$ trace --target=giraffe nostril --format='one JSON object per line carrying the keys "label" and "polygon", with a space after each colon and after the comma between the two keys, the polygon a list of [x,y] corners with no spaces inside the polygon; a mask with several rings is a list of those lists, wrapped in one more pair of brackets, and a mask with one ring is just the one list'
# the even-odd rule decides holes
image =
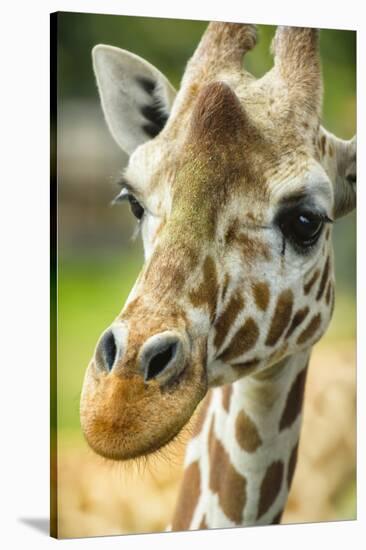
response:
{"label": "giraffe nostril", "polygon": [[154,379],[158,379],[160,383],[164,383],[168,380],[176,376],[184,366],[184,349],[183,342],[179,336],[172,332],[167,331],[153,336],[146,341],[142,348],[140,356],[140,367],[146,382]]}
{"label": "giraffe nostril", "polygon": [[166,348],[161,350],[157,350],[156,354],[151,357],[146,367],[145,372],[145,381],[149,380],[159,375],[171,361],[175,355],[177,350],[177,342],[169,344]]}
{"label": "giraffe nostril", "polygon": [[117,351],[117,347],[113,331],[109,329],[104,333],[99,342],[97,347],[96,354],[96,359],[98,364],[109,371],[111,371],[116,359]]}

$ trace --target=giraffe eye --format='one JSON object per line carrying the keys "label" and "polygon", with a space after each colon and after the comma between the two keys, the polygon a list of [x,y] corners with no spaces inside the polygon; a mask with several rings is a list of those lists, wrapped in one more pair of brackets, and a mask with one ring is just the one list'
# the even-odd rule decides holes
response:
{"label": "giraffe eye", "polygon": [[315,244],[319,238],[325,222],[330,221],[326,216],[303,210],[286,211],[279,219],[278,224],[285,238],[289,240],[300,249],[305,250]]}
{"label": "giraffe eye", "polygon": [[136,198],[129,190],[126,185],[125,187],[121,181],[122,191],[116,196],[112,202],[112,204],[117,204],[127,200],[129,203],[131,211],[135,217],[139,220],[141,220],[144,214],[145,210],[143,206],[139,202]]}
{"label": "giraffe eye", "polygon": [[130,194],[128,194],[127,199],[128,199],[131,211],[135,217],[139,220],[141,220],[144,214],[144,209],[134,196]]}

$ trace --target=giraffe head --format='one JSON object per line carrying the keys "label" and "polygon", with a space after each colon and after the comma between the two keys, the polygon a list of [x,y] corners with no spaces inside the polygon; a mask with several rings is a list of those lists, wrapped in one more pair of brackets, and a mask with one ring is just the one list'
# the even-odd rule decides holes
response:
{"label": "giraffe head", "polygon": [[141,228],[146,262],[121,313],[101,336],[85,376],[81,402],[81,426],[90,445],[98,454],[119,460],[149,454],[172,440],[186,423],[210,387],[234,381],[246,375],[265,370],[286,356],[312,346],[323,335],[331,316],[334,292],[331,240],[332,221],[355,207],[355,141],[342,141],[325,131],[319,124],[322,92],[317,30],[279,27],[273,40],[274,67],[258,80],[242,68],[243,55],[256,44],[256,31],[252,25],[211,23],[186,69],[178,94],[157,69],[133,54],[108,46],[96,46],[92,55],[105,118],[116,141],[130,156],[118,200],[128,200]]}

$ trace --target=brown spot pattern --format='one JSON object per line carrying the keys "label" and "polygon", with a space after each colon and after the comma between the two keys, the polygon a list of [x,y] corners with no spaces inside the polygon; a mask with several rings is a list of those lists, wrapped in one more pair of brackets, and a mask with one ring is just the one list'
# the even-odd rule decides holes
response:
{"label": "brown spot pattern", "polygon": [[250,417],[241,409],[236,419],[235,426],[235,435],[239,445],[243,450],[249,453],[254,453],[262,443],[258,430],[256,426]]}
{"label": "brown spot pattern", "polygon": [[283,511],[282,510],[277,514],[276,514],[271,523],[273,525],[280,524],[281,519]]}
{"label": "brown spot pattern", "polygon": [[261,517],[268,511],[270,507],[274,502],[279,492],[280,492],[283,478],[284,468],[282,461],[275,461],[269,466],[263,479],[261,484],[260,491],[260,495],[258,508],[257,519]]}
{"label": "brown spot pattern", "polygon": [[269,303],[270,294],[268,284],[267,284],[263,282],[258,282],[253,284],[253,293],[255,301],[257,307],[263,311],[266,311],[267,308]]}
{"label": "brown spot pattern", "polygon": [[233,337],[228,347],[218,358],[227,363],[243,354],[254,346],[258,338],[259,334],[259,330],[257,325],[252,318],[248,318],[244,324],[237,332]]}
{"label": "brown spot pattern", "polygon": [[278,298],[277,302],[266,341],[266,346],[272,346],[276,344],[289,324],[291,317],[293,306],[293,292],[289,289],[283,291]]}
{"label": "brown spot pattern", "polygon": [[220,316],[215,324],[215,329],[216,331],[214,340],[214,344],[217,350],[220,348],[231,326],[234,322],[240,312],[244,307],[244,301],[242,297],[239,292],[236,292],[231,298],[226,308]]}
{"label": "brown spot pattern", "polygon": [[306,379],[307,368],[305,367],[297,376],[293,383],[291,388],[287,397],[286,403],[280,420],[279,429],[282,430],[287,428],[291,426],[301,412],[304,394],[305,383]]}
{"label": "brown spot pattern", "polygon": [[269,356],[269,362],[273,363],[274,362],[276,363],[282,360],[285,356],[288,350],[289,346],[288,342],[285,342]]}
{"label": "brown spot pattern", "polygon": [[210,318],[213,319],[215,312],[218,289],[218,285],[216,267],[212,257],[208,256],[204,260],[203,271],[204,279],[200,286],[196,290],[191,292],[189,295],[192,305],[199,307],[203,305],[207,305],[210,313]]}
{"label": "brown spot pattern", "polygon": [[231,399],[233,389],[231,384],[226,384],[222,389],[222,403],[223,407],[226,412],[229,412]]}
{"label": "brown spot pattern", "polygon": [[209,460],[210,464],[209,485],[211,490],[218,495],[219,504],[227,517],[236,524],[241,524],[243,511],[246,503],[246,487],[247,483],[245,477],[238,473],[231,462],[228,454],[221,443],[216,437],[214,433],[214,418],[210,427],[209,439]]}
{"label": "brown spot pattern", "polygon": [[[194,248],[183,245],[179,251],[177,246],[174,254],[166,254],[164,246],[158,244],[151,259],[142,275],[144,284],[148,284],[150,289],[163,293],[174,288],[175,291],[180,291],[186,282],[187,276],[197,264],[198,254]],[[184,258],[184,262],[176,260],[178,256]]]}
{"label": "brown spot pattern", "polygon": [[325,151],[326,139],[325,135],[322,135],[320,143],[321,151],[323,157],[325,155]]}
{"label": "brown spot pattern", "polygon": [[307,283],[305,283],[304,288],[304,294],[307,295],[309,294],[313,286],[317,280],[320,274],[320,271],[317,269]]}
{"label": "brown spot pattern", "polygon": [[334,311],[335,301],[335,291],[333,286],[332,289],[331,294],[331,298],[330,315],[332,316]]}
{"label": "brown spot pattern", "polygon": [[295,470],[297,461],[298,449],[298,444],[296,444],[293,449],[289,460],[287,475],[287,481],[288,489],[290,489]]}
{"label": "brown spot pattern", "polygon": [[328,278],[330,265],[330,261],[329,256],[328,256],[324,267],[319,285],[317,294],[316,296],[316,300],[319,301],[323,295]]}
{"label": "brown spot pattern", "polygon": [[297,311],[294,316],[290,326],[286,334],[285,338],[289,338],[300,324],[301,324],[308,314],[309,313],[309,309],[307,306]]}
{"label": "brown spot pattern", "polygon": [[222,301],[224,300],[227,292],[230,281],[230,277],[226,272],[224,279],[222,291],[222,293],[221,297]]}
{"label": "brown spot pattern", "polygon": [[254,260],[260,258],[267,261],[271,261],[271,254],[268,246],[262,241],[258,239],[248,235],[244,233],[237,236],[236,243],[239,245],[244,256],[247,261]]}
{"label": "brown spot pattern", "polygon": [[325,298],[326,300],[326,304],[329,305],[331,297],[332,285],[331,281],[329,281]]}
{"label": "brown spot pattern", "polygon": [[267,381],[265,380],[270,380],[278,375],[286,368],[287,364],[287,360],[283,360],[255,374],[255,378],[258,380]]}
{"label": "brown spot pattern", "polygon": [[222,375],[218,375],[212,379],[212,385],[215,386],[223,386],[225,382],[225,377]]}
{"label": "brown spot pattern", "polygon": [[320,326],[321,322],[321,314],[319,313],[313,317],[307,326],[299,336],[297,340],[298,345],[299,344],[303,344],[304,343],[311,338],[312,338]]}
{"label": "brown spot pattern", "polygon": [[208,409],[211,401],[212,393],[213,392],[209,391],[200,406],[192,432],[192,437],[196,437],[199,433],[201,433]]}
{"label": "brown spot pattern", "polygon": [[172,531],[181,531],[189,529],[193,516],[196,507],[199,499],[201,489],[200,486],[201,479],[198,460],[190,464],[185,471],[183,481],[183,488],[180,493],[172,524]]}
{"label": "brown spot pattern", "polygon": [[234,371],[240,376],[246,375],[250,373],[261,363],[260,359],[254,358],[256,359],[249,360],[242,363],[232,364],[231,366]]}
{"label": "brown spot pattern", "polygon": [[206,516],[204,515],[201,520],[200,525],[199,523],[199,528],[200,530],[207,529],[208,529],[208,526],[206,520]]}
{"label": "brown spot pattern", "polygon": [[246,233],[242,232],[238,234],[238,227],[240,227],[240,220],[235,220],[228,228],[225,237],[225,243],[228,245],[233,245],[239,248],[247,262],[259,258],[267,261],[271,261],[271,254],[268,246],[261,240]]}
{"label": "brown spot pattern", "polygon": [[208,450],[210,454],[214,446],[215,441],[214,426],[215,420],[215,416],[213,413],[208,434]]}

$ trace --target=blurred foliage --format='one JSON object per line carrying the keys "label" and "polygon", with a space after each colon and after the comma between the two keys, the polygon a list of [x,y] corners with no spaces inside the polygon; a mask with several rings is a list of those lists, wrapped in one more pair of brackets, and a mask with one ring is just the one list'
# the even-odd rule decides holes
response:
{"label": "blurred foliage", "polygon": [[357,519],[357,502],[356,498],[357,492],[357,487],[356,478],[354,478],[346,481],[335,496],[334,501],[335,501],[335,505],[341,517],[346,520],[352,520]]}
{"label": "blurred foliage", "polygon": [[59,261],[58,298],[58,427],[62,429],[80,429],[79,415],[79,402],[84,372],[93,352],[96,343],[101,333],[113,320],[122,308],[124,302],[135,281],[143,260],[135,251],[118,256],[105,257],[98,261],[94,258]]}
{"label": "blurred foliage", "polygon": [[[355,94],[356,86],[356,32],[322,29],[320,35],[320,52],[321,56],[324,86],[323,117],[323,123],[329,130],[345,139],[351,138],[355,132],[355,126],[356,98]],[[275,32],[275,26],[260,25],[258,29],[258,43],[255,49],[247,54],[245,60],[246,68],[258,78],[271,68],[273,61],[270,51],[270,45]]]}
{"label": "blurred foliage", "polygon": [[91,51],[94,45],[101,43],[108,44],[129,50],[138,55],[145,58],[165,73],[177,88],[186,63],[193,52],[207,23],[195,21],[148,18],[142,17],[70,13],[59,13],[59,68],[62,79],[60,83],[60,91],[63,98],[72,97],[95,97],[96,91],[94,77],[91,68]]}

